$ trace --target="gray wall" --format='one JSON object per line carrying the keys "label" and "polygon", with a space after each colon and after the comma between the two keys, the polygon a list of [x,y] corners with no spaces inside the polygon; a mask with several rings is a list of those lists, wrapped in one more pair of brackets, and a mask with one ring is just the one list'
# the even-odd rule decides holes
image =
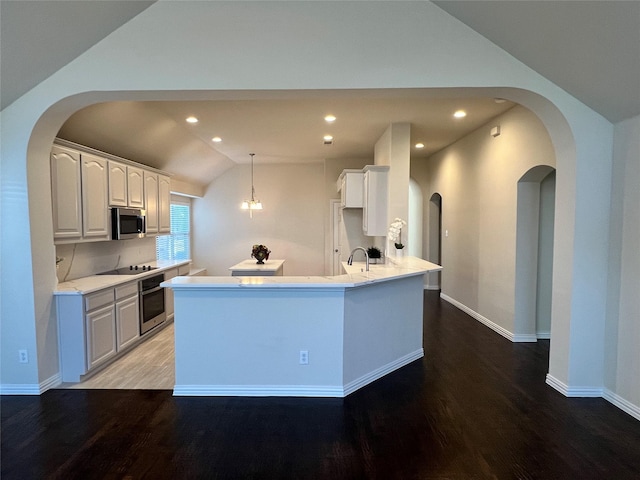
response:
{"label": "gray wall", "polygon": [[613,183],[617,188],[612,189],[609,283],[606,340],[606,372],[605,385],[610,401],[635,412],[636,419],[640,417],[640,335],[640,116],[615,125],[616,143],[614,158]]}
{"label": "gray wall", "polygon": [[[555,166],[555,154],[550,138],[540,120],[525,108],[517,106],[491,122],[424,161],[412,163],[412,176],[422,182],[426,203],[435,192],[442,196],[443,213],[442,220],[442,293],[509,332],[514,333],[514,305],[516,254],[517,187],[519,179],[530,169],[538,165]],[[501,125],[501,135],[495,138],[490,135],[491,127]],[[430,211],[427,204],[424,211]],[[426,230],[430,222],[425,222]]]}

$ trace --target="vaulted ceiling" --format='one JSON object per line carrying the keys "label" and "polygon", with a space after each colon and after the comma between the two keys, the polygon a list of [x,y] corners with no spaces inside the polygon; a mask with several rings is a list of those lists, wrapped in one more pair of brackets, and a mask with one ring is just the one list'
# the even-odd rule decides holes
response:
{"label": "vaulted ceiling", "polygon": [[[491,99],[459,95],[454,98],[444,92],[408,90],[399,95],[382,92],[340,92],[332,97],[285,98],[230,102],[187,102],[153,103],[121,102],[92,106],[72,116],[60,132],[62,137],[177,173],[184,178],[206,183],[233,164],[248,161],[248,151],[256,152],[256,161],[279,162],[317,161],[325,157],[360,158],[371,157],[374,143],[390,122],[407,121],[412,123],[412,140],[425,142],[425,149],[414,154],[424,156],[445,146],[512,106],[496,103]],[[614,123],[640,114],[640,1],[474,1],[434,1],[437,5],[564,89]],[[155,2],[151,1],[14,1],[0,0],[0,54],[2,109]],[[324,128],[322,117],[328,113],[336,114],[336,137],[330,151],[317,136]],[[465,108],[471,113],[464,122],[455,122],[449,114],[457,108]],[[197,115],[201,119],[197,125],[184,125],[186,115]],[[220,144],[211,144],[213,134],[225,138]],[[216,166],[206,170],[211,178],[205,177],[202,163]],[[162,140],[153,136],[162,128],[166,134]]]}

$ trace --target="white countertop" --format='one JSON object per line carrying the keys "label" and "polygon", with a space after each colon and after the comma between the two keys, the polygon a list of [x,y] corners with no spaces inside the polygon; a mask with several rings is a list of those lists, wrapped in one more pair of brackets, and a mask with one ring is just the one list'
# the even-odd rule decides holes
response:
{"label": "white countertop", "polygon": [[370,272],[365,272],[365,262],[356,262],[351,266],[343,265],[348,273],[334,276],[292,276],[270,277],[245,277],[241,276],[231,277],[211,276],[189,277],[179,277],[163,282],[161,286],[173,288],[174,290],[193,289],[261,288],[340,288],[356,287],[410,276],[421,275],[428,272],[442,270],[441,266],[432,263],[415,257],[389,258],[386,264],[370,265]]}
{"label": "white countertop", "polygon": [[256,271],[275,272],[284,264],[285,260],[283,259],[275,259],[267,260],[262,264],[258,264],[255,259],[248,259],[250,260],[245,260],[229,268],[230,271]]}
{"label": "white countertop", "polygon": [[53,293],[55,295],[82,295],[94,292],[103,289],[138,280],[145,277],[154,275],[175,267],[187,264],[192,260],[182,260],[180,261],[160,261],[142,262],[146,265],[157,267],[155,270],[147,271],[134,275],[94,275],[80,278],[61,283],[59,283]]}

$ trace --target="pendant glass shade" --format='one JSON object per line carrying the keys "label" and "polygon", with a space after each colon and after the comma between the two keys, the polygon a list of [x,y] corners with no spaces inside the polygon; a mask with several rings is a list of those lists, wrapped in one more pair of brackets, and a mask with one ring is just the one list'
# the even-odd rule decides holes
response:
{"label": "pendant glass shade", "polygon": [[241,205],[241,209],[245,210],[249,210],[250,217],[252,217],[253,210],[262,210],[263,208],[262,203],[258,200],[255,199],[255,189],[253,183],[253,158],[255,154],[251,153],[251,200],[245,200]]}

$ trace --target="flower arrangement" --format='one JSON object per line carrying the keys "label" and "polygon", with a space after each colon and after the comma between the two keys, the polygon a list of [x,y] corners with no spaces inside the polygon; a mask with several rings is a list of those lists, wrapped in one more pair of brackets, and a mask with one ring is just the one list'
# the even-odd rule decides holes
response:
{"label": "flower arrangement", "polygon": [[388,231],[388,236],[390,240],[394,242],[395,247],[400,250],[404,248],[401,237],[402,231],[403,226],[407,225],[406,221],[405,221],[400,218],[396,218],[391,224]]}
{"label": "flower arrangement", "polygon": [[251,257],[256,259],[258,264],[263,264],[266,259],[267,261],[271,252],[265,245],[257,244],[252,247]]}

